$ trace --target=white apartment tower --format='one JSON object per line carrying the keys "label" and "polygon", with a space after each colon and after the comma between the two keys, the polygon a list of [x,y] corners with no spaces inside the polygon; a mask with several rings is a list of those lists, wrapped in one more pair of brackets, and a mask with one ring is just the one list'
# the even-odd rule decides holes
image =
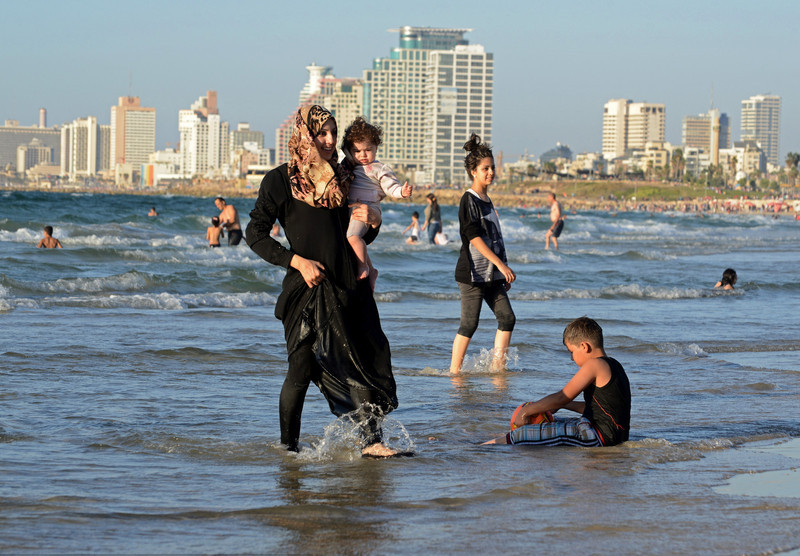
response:
{"label": "white apartment tower", "polygon": [[494,71],[493,53],[486,53],[482,45],[457,45],[450,51],[430,51],[426,79],[425,97],[428,101],[424,114],[423,128],[425,136],[423,147],[424,171],[421,182],[464,185],[470,180],[464,168],[464,153],[463,146],[473,132],[479,135],[484,142],[491,142],[492,133],[493,81]]}
{"label": "white apartment tower", "polygon": [[80,118],[69,124],[64,125],[61,130],[61,175],[69,177],[69,181],[75,181],[79,178],[91,177],[102,171],[109,169],[110,159],[110,125],[98,125],[96,117],[90,116],[86,118]]}
{"label": "white apartment tower", "polygon": [[628,149],[644,149],[647,142],[665,141],[665,105],[642,102],[636,102],[626,99],[611,99],[604,106],[602,145],[603,156],[608,160],[623,156]]}
{"label": "white apartment tower", "polygon": [[179,111],[179,127],[181,164],[180,173],[185,177],[189,178],[203,175],[212,170],[221,170],[228,161],[229,124],[221,121],[217,106],[217,95],[215,91],[208,91],[207,96],[201,97],[191,105],[191,109]]}
{"label": "white apartment tower", "polygon": [[[466,180],[466,174],[453,176],[452,154],[455,147],[463,147],[469,126],[479,126],[469,130],[480,134],[484,141],[491,141],[493,55],[485,53],[480,46],[456,50],[460,46],[465,47],[469,44],[463,35],[472,29],[423,28],[406,26],[392,31],[400,33],[399,47],[392,50],[389,57],[374,59],[372,68],[363,72],[365,105],[365,116],[371,123],[381,126],[384,131],[384,143],[379,151],[380,158],[415,182],[453,179]],[[446,165],[439,170],[440,161]],[[463,170],[463,150],[461,156]]]}
{"label": "white apartment tower", "polygon": [[111,164],[113,168],[120,164],[130,164],[134,171],[138,173],[140,165],[148,163],[150,154],[155,151],[156,117],[156,108],[142,107],[139,97],[119,97],[117,106],[111,106]]}
{"label": "white apartment tower", "polygon": [[742,141],[752,140],[757,142],[766,155],[767,161],[776,166],[780,164],[779,144],[780,130],[781,97],[776,95],[757,95],[741,101],[741,137]]}
{"label": "white apartment tower", "polygon": [[627,145],[626,141],[627,119],[627,109],[631,101],[626,99],[611,99],[604,106],[602,137],[602,149],[603,157],[607,160],[612,160],[624,155]]}

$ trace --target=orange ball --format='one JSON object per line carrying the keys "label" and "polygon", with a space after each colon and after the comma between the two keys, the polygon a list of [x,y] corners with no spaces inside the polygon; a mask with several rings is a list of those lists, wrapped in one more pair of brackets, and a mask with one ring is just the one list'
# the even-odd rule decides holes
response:
{"label": "orange ball", "polygon": [[[549,422],[553,422],[555,419],[551,411],[548,411],[539,413],[528,416],[525,420],[525,425],[538,424]],[[516,408],[511,417],[511,430],[518,428],[515,424],[516,417],[523,408],[528,405],[534,402],[526,402]]]}

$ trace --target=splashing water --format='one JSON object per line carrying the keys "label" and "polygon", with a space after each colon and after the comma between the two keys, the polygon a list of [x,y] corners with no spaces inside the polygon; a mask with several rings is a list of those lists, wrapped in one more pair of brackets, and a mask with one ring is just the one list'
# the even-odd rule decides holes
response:
{"label": "splashing water", "polygon": [[[302,449],[299,456],[307,461],[354,461],[360,459],[363,446],[363,438],[362,431],[369,425],[364,416],[364,411],[356,410],[343,415],[325,427],[322,439],[307,449]],[[390,416],[382,416],[379,425],[382,431],[382,440],[385,445],[399,452],[411,452],[415,451],[415,445],[409,433],[400,422]]]}

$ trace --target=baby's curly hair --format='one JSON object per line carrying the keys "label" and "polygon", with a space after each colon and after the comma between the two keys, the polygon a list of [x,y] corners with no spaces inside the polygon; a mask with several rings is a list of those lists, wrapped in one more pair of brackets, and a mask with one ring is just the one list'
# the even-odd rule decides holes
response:
{"label": "baby's curly hair", "polygon": [[378,126],[373,125],[367,122],[362,116],[358,116],[346,129],[343,137],[342,148],[350,150],[354,142],[359,142],[370,141],[377,147],[381,145],[382,141],[382,129]]}

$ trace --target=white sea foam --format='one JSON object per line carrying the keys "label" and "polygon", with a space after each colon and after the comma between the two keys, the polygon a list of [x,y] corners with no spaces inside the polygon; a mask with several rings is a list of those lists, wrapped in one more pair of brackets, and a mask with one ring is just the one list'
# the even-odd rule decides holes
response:
{"label": "white sea foam", "polygon": [[[315,443],[309,448],[303,448],[298,455],[300,459],[308,461],[354,461],[361,458],[362,439],[360,433],[362,425],[357,412],[350,412],[340,417],[325,427],[322,439]],[[383,417],[381,425],[383,443],[400,452],[411,452],[415,451],[415,445],[410,435],[403,425],[391,416]]]}
{"label": "white sea foam", "polygon": [[88,278],[63,278],[50,282],[45,282],[37,284],[27,284],[41,291],[53,293],[65,293],[82,292],[91,293],[107,291],[134,291],[144,289],[150,280],[147,275],[136,272],[128,272],[123,274],[104,277]]}
{"label": "white sea foam", "polygon": [[199,294],[176,294],[161,291],[161,293],[93,295],[59,295],[55,297],[46,297],[39,299],[8,297],[0,292],[0,311],[9,311],[22,308],[31,309],[46,307],[82,307],[108,309],[125,309],[174,311],[198,308],[240,309],[250,307],[270,306],[275,304],[277,298],[267,293],[228,293],[218,292]]}
{"label": "white sea foam", "polygon": [[539,301],[555,299],[585,299],[608,298],[675,299],[691,299],[712,296],[714,291],[708,289],[646,286],[642,286],[638,284],[626,284],[594,289],[577,289],[571,288],[560,290],[536,291],[514,295],[512,292],[512,298],[517,299]]}
{"label": "white sea foam", "polygon": [[684,344],[666,343],[656,348],[662,352],[668,354],[695,357],[708,357],[708,353],[703,350],[698,344]]}

